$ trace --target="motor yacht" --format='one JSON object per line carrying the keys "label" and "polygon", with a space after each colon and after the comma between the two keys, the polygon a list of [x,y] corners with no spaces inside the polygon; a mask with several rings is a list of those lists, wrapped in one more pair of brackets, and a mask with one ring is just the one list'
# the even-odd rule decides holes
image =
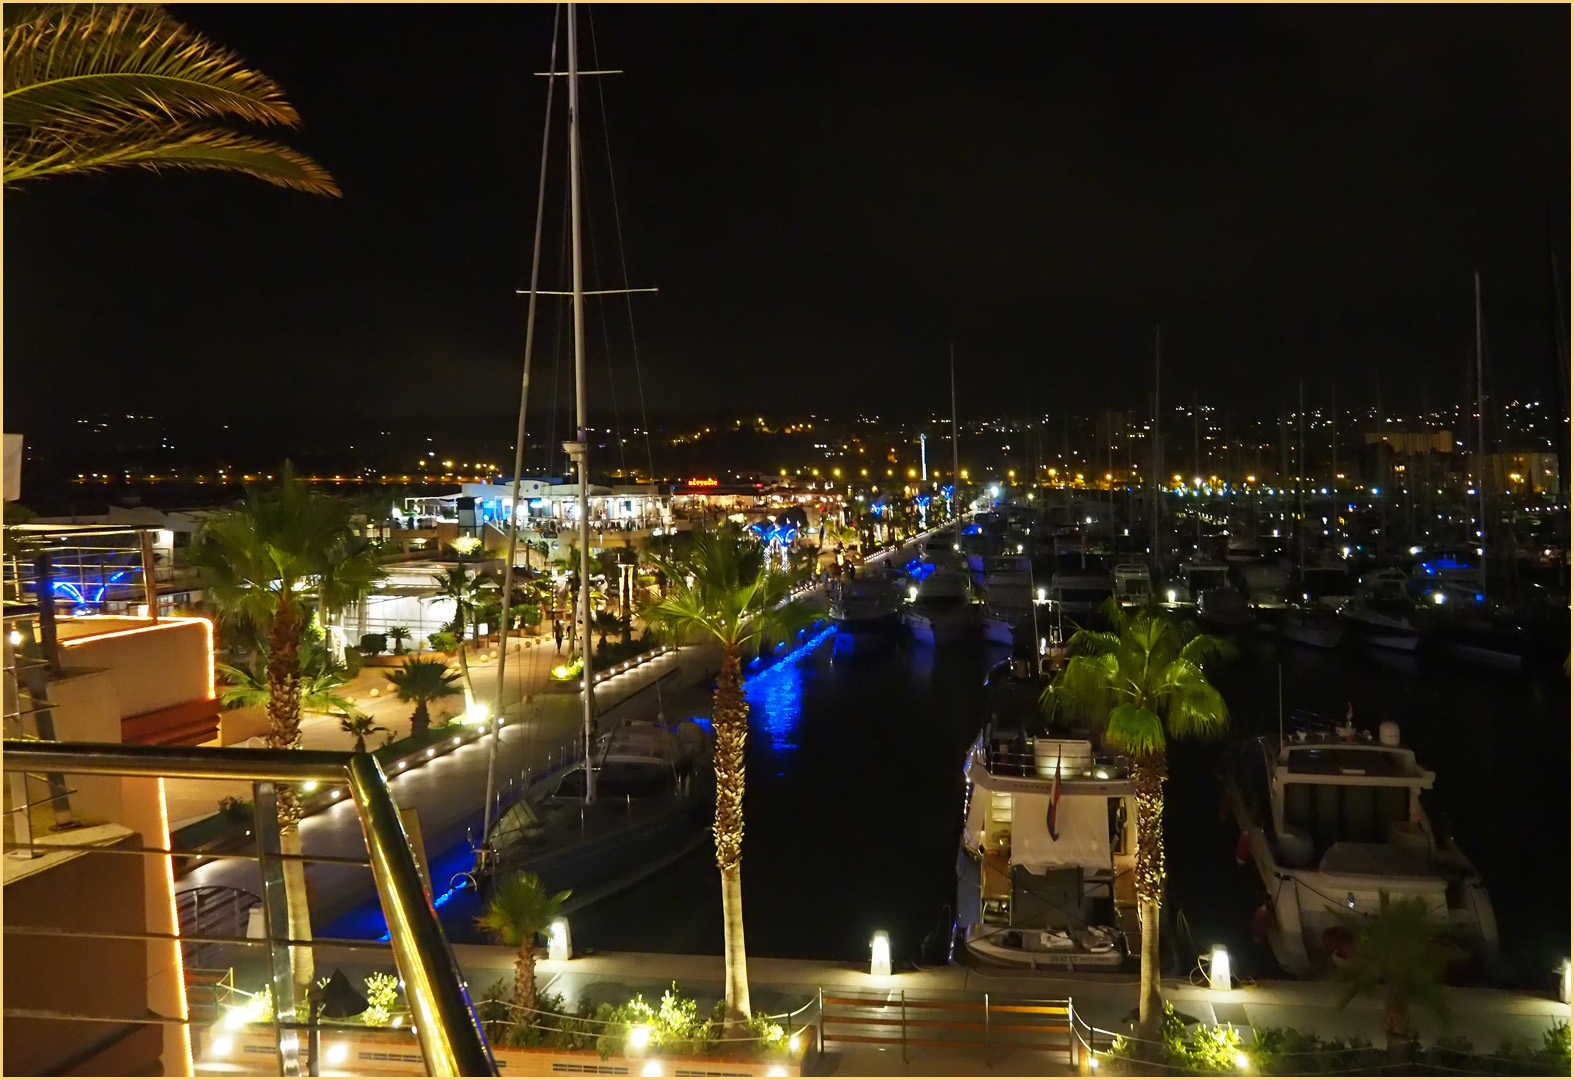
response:
{"label": "motor yacht", "polygon": [[1362,576],[1352,598],[1340,607],[1339,612],[1348,630],[1358,635],[1370,646],[1414,653],[1425,634],[1430,631],[1433,619],[1417,601],[1407,575],[1400,570],[1384,569]]}
{"label": "motor yacht", "polygon": [[1271,735],[1252,739],[1240,746],[1227,781],[1235,814],[1268,897],[1268,941],[1279,964],[1293,974],[1320,973],[1347,956],[1352,938],[1340,915],[1377,912],[1380,894],[1425,898],[1442,934],[1474,961],[1478,970],[1495,974],[1500,965],[1496,917],[1479,873],[1450,838],[1436,833],[1420,798],[1434,784],[1435,774],[1418,766],[1413,751],[1401,746],[1398,725],[1385,720],[1375,737],[1356,730],[1348,717],[1342,725],[1302,716],[1282,740]]}

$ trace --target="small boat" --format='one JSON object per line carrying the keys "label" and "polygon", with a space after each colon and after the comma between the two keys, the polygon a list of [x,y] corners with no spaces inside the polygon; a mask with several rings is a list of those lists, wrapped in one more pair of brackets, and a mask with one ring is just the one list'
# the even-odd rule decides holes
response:
{"label": "small boat", "polygon": [[1259,871],[1268,899],[1268,941],[1279,964],[1291,974],[1323,973],[1346,952],[1348,932],[1336,914],[1376,912],[1382,891],[1397,897],[1424,897],[1435,914],[1440,931],[1484,972],[1496,974],[1500,966],[1496,918],[1480,875],[1451,839],[1435,832],[1419,796],[1433,786],[1435,775],[1417,765],[1414,752],[1401,746],[1398,725],[1384,721],[1375,740],[1369,732],[1357,732],[1348,717],[1342,725],[1302,715],[1284,740],[1268,735],[1246,741],[1234,756],[1227,783],[1238,823],[1246,839],[1243,847]]}
{"label": "small boat", "polygon": [[1135,934],[1135,790],[1124,761],[1096,756],[1089,740],[1049,735],[1034,710],[993,716],[967,754],[962,834],[958,851],[957,934],[969,961],[983,965],[1056,970],[1113,970],[1126,963],[1128,937]]}
{"label": "small boat", "polygon": [[1407,575],[1403,571],[1384,569],[1363,577],[1357,587],[1354,596],[1338,610],[1347,627],[1371,646],[1414,653],[1425,634],[1431,629],[1431,620],[1414,598]]}
{"label": "small boat", "polygon": [[599,738],[595,755],[596,800],[585,802],[586,774],[583,764],[566,772],[543,797],[519,796],[501,811],[476,854],[472,875],[481,886],[499,874],[525,870],[537,874],[550,890],[572,889],[578,902],[587,902],[623,888],[672,862],[703,837],[714,790],[711,737],[691,719],[671,726],[648,720],[626,720]]}
{"label": "small boat", "polygon": [[1320,649],[1333,649],[1340,645],[1344,637],[1344,624],[1336,612],[1322,605],[1299,602],[1286,605],[1278,627],[1280,635],[1290,641]]}

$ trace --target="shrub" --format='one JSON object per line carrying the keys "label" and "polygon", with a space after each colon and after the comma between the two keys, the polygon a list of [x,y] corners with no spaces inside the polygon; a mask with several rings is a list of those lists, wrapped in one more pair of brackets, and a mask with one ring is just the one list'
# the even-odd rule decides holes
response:
{"label": "shrub", "polygon": [[387,635],[380,633],[368,633],[361,637],[359,647],[362,654],[369,656],[375,656],[387,652]]}
{"label": "shrub", "polygon": [[440,631],[429,636],[428,645],[433,651],[447,653],[457,651],[457,640],[454,634],[448,631]]}
{"label": "shrub", "polygon": [[343,662],[346,675],[351,678],[355,677],[363,668],[362,651],[352,646],[345,646],[344,651],[344,657]]}
{"label": "shrub", "polygon": [[541,622],[542,614],[540,606],[535,604],[524,604],[515,606],[512,610],[513,623],[514,627],[532,627],[537,625]]}
{"label": "shrub", "polygon": [[368,1006],[362,1015],[362,1021],[369,1026],[386,1026],[391,1023],[392,1015],[398,1006],[399,994],[399,979],[394,975],[382,973],[375,973],[365,978]]}

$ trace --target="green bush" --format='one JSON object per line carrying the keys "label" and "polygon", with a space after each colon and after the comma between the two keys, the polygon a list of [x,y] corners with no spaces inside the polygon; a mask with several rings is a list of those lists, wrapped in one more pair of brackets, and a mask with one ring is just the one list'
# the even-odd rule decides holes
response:
{"label": "green bush", "polygon": [[452,632],[444,630],[430,635],[428,639],[428,644],[431,650],[438,652],[447,653],[456,652],[458,646],[456,637]]}
{"label": "green bush", "polygon": [[[714,1055],[761,1056],[785,1052],[788,1037],[782,1028],[767,1017],[752,1017],[747,1028],[753,1040],[741,1043],[722,1042],[725,1029],[724,1003],[719,1001],[703,1016],[695,1000],[684,996],[675,982],[655,1006],[639,995],[620,1005],[583,1003],[571,1013],[560,994],[541,994],[537,1014],[504,1030],[498,1043],[504,1046],[597,1051],[603,1059],[625,1052],[631,1030],[642,1025],[651,1030],[648,1052],[684,1056],[710,1056]],[[487,989],[487,998],[507,1002],[512,992],[499,981]],[[482,1006],[483,1023],[497,1020],[507,1013],[506,1007]]]}
{"label": "green bush", "polygon": [[542,615],[540,606],[536,604],[522,604],[515,606],[512,610],[512,625],[517,628],[537,626],[541,621]]}
{"label": "green bush", "polygon": [[354,678],[362,669],[363,665],[362,652],[353,646],[345,646],[344,651],[344,657],[343,662],[347,677]]}
{"label": "green bush", "polygon": [[367,633],[360,638],[359,648],[362,654],[369,656],[379,655],[387,651],[387,635],[379,633]]}

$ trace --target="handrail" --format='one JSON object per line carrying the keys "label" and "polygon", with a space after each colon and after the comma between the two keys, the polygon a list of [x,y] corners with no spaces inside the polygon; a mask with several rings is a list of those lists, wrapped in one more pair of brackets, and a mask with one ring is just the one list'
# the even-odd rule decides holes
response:
{"label": "handrail", "polygon": [[499,1072],[463,985],[462,977],[423,885],[387,781],[371,754],[300,750],[238,750],[202,747],[131,746],[111,743],[49,743],[5,739],[0,746],[0,770],[204,779],[246,779],[282,782],[346,782],[359,810],[377,889],[387,914],[396,960],[415,1015],[416,1031],[429,1076],[496,1076]]}

